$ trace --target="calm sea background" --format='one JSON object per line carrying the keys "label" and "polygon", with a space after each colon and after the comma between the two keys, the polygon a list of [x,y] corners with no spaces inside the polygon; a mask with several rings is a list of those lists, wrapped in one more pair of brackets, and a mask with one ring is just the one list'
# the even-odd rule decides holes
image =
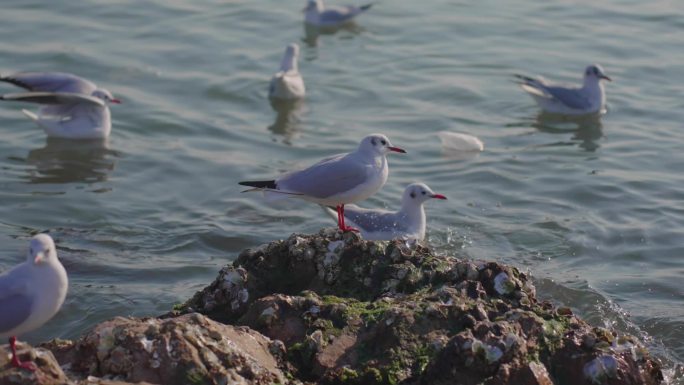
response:
{"label": "calm sea background", "polygon": [[[524,0],[496,1],[383,1],[359,19],[357,26],[331,35],[306,35],[301,12],[304,1],[57,1],[4,0],[0,28],[0,72],[27,70],[73,72],[109,89],[125,103],[112,108],[113,131],[108,143],[47,141],[42,131],[22,115],[19,109],[36,107],[20,103],[0,104],[0,271],[22,261],[31,234],[47,230],[58,242],[59,255],[70,276],[70,292],[61,312],[45,327],[20,337],[33,343],[56,337],[75,338],[97,323],[117,315],[152,316],[166,311],[209,283],[222,265],[232,261],[240,250],[299,232],[312,232],[335,223],[316,206],[296,200],[273,206],[256,194],[240,194],[239,180],[276,176],[282,171],[307,165],[324,156],[353,149],[364,134],[382,132],[409,154],[390,158],[390,181],[364,207],[395,207],[406,184],[421,180],[450,200],[427,203],[429,243],[441,252],[474,259],[492,259],[516,265],[534,275],[539,295],[568,306],[595,325],[607,325],[643,337],[666,365],[672,383],[684,384],[684,123],[684,2],[627,0],[555,2]],[[535,104],[511,80],[511,73],[542,74],[554,80],[577,82],[586,64],[600,63],[614,81],[607,86],[609,112],[601,118],[554,120],[539,115]],[[289,41],[302,45],[300,68],[309,91],[304,104],[275,111],[265,96],[269,82]],[[485,141],[485,152],[467,159],[441,150],[437,132],[466,132]],[[0,92],[14,92],[13,86],[2,84]]]}

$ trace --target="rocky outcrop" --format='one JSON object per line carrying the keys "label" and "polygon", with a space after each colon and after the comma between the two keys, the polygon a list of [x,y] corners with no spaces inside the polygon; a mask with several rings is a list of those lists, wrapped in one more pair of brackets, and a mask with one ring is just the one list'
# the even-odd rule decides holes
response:
{"label": "rocky outcrop", "polygon": [[660,366],[634,338],[601,328],[593,328],[575,316],[569,308],[555,308],[551,303],[537,301],[533,286],[527,276],[516,269],[493,262],[474,262],[432,254],[427,248],[398,241],[386,243],[362,241],[356,234],[323,230],[318,236],[292,235],[289,239],[242,252],[233,265],[224,267],[214,282],[167,316],[197,311],[221,322],[245,325],[285,344],[296,378],[323,384],[570,384],[659,384],[662,380]]}
{"label": "rocky outcrop", "polygon": [[67,376],[53,354],[49,349],[40,347],[34,348],[26,344],[21,343],[17,343],[18,353],[22,361],[32,361],[36,366],[37,370],[33,372],[22,369],[14,368],[10,366],[10,359],[11,355],[8,344],[0,346],[0,384],[5,385],[33,385],[37,384],[44,385],[153,385],[146,382],[133,383],[100,378],[93,376],[88,376],[80,380],[76,380]]}
{"label": "rocky outcrop", "polygon": [[98,325],[78,341],[48,345],[56,355],[59,362],[68,366],[69,373],[78,377],[95,376],[135,382],[143,381],[155,384],[173,385],[198,384],[269,384],[285,382],[285,375],[280,369],[284,350],[281,343],[275,342],[248,328],[226,325],[215,322],[199,314],[191,314],[164,320],[152,318],[146,319],[116,318]]}
{"label": "rocky outcrop", "polygon": [[37,368],[36,372],[31,372],[21,369],[15,369],[10,366],[11,352],[7,344],[0,346],[0,384],[5,385],[33,384],[37,383],[58,384],[65,384],[70,382],[50,351],[42,348],[34,348],[21,342],[17,342],[17,350],[20,361],[33,361]]}
{"label": "rocky outcrop", "polygon": [[[223,268],[213,283],[160,318],[141,319],[117,318],[99,325],[77,341],[52,341],[37,349],[46,359],[37,359],[42,371],[55,378],[42,384],[57,384],[66,378],[75,383],[107,383],[95,381],[122,381],[161,384],[445,384],[585,385],[594,384],[658,384],[663,381],[659,364],[636,339],[607,329],[591,327],[573,314],[571,310],[537,300],[534,288],[528,277],[517,269],[492,262],[474,262],[431,253],[423,246],[401,242],[370,242],[361,240],[356,234],[325,230],[316,235],[298,235],[242,252],[233,264]],[[4,376],[18,372],[5,366],[0,371],[0,384]],[[21,379],[7,384],[36,383]],[[52,351],[62,367],[55,365]]]}

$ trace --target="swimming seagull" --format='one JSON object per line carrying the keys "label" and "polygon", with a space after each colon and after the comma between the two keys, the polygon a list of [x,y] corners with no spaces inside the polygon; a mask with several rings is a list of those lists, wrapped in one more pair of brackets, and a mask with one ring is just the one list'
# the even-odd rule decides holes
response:
{"label": "swimming seagull", "polygon": [[584,75],[583,83],[582,87],[558,85],[547,81],[541,77],[533,78],[521,75],[515,75],[519,80],[519,84],[526,92],[530,94],[540,107],[545,111],[551,113],[575,115],[601,112],[605,112],[605,91],[601,80],[606,80],[611,81],[611,78],[606,75],[600,65],[595,64],[587,66]]}
{"label": "swimming seagull", "polygon": [[122,103],[119,99],[114,98],[108,90],[100,88],[90,81],[72,74],[56,72],[24,72],[6,76],[0,76],[0,80],[26,89],[29,92],[12,93],[0,95],[0,100],[32,102],[47,105],[40,109],[38,115],[25,109],[21,111],[41,127],[49,137],[57,137],[75,139],[87,139],[106,138],[111,132],[111,119],[108,103]]}
{"label": "swimming seagull", "polygon": [[41,326],[56,314],[64,302],[68,286],[68,279],[65,269],[58,260],[55,245],[51,237],[46,234],[38,234],[31,239],[27,258],[25,262],[0,275],[0,337],[9,337],[9,342],[12,353],[11,365],[33,371],[37,367],[31,362],[20,362],[16,353],[16,335],[31,331]]}
{"label": "swimming seagull", "polygon": [[350,21],[358,15],[370,8],[374,4],[369,4],[361,6],[325,6],[322,0],[309,0],[305,9],[304,7],[305,17],[305,22],[308,24],[319,27],[333,27],[340,26]]}
{"label": "swimming seagull", "polygon": [[[353,205],[347,205],[344,215],[351,225],[357,227],[365,240],[391,240],[399,238],[409,240],[424,240],[426,228],[426,217],[423,205],[428,199],[448,199],[443,195],[434,193],[425,183],[415,183],[406,187],[402,199],[402,205],[399,211],[376,210],[366,209]],[[325,210],[333,217],[334,211],[326,206]]]}
{"label": "swimming seagull", "polygon": [[299,99],[303,98],[305,94],[305,88],[303,80],[298,70],[299,45],[293,43],[288,45],[283,56],[280,67],[280,71],[273,75],[270,83],[269,94],[270,98],[290,100]]}
{"label": "swimming seagull", "polygon": [[393,146],[388,138],[381,134],[371,134],[363,139],[355,151],[326,158],[311,166],[302,170],[287,173],[275,180],[238,182],[242,185],[255,188],[249,191],[259,190],[272,197],[295,197],[323,205],[335,207],[338,215],[338,227],[344,231],[359,231],[345,225],[344,216],[345,204],[361,201],[376,193],[385,183],[388,177],[388,168],[386,155],[391,152],[406,153],[403,149]]}

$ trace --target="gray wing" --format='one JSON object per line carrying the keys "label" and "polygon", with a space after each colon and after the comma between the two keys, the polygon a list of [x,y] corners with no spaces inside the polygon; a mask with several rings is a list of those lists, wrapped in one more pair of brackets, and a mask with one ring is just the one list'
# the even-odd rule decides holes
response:
{"label": "gray wing", "polygon": [[95,105],[103,108],[106,104],[100,99],[89,95],[69,92],[25,92],[23,93],[13,93],[2,95],[0,95],[0,100],[32,102],[42,104],[73,104],[86,103]]}
{"label": "gray wing", "polygon": [[319,20],[324,23],[341,23],[350,20],[361,12],[361,10],[359,7],[351,6],[336,6],[332,7],[326,7],[324,11],[319,15]]}
{"label": "gray wing", "polygon": [[296,171],[285,175],[276,180],[277,189],[282,191],[305,195],[317,198],[326,198],[341,192],[348,191],[368,181],[368,176],[369,166],[353,159],[347,153],[322,160],[306,169],[300,171]]}
{"label": "gray wing", "polygon": [[0,77],[0,81],[7,82],[26,89],[30,91],[57,92],[65,92],[80,93],[89,95],[98,88],[95,84],[87,80],[72,74],[57,72],[24,72]]}
{"label": "gray wing", "polygon": [[357,226],[367,232],[377,232],[384,231],[388,232],[397,231],[408,231],[407,221],[399,217],[399,213],[380,210],[373,210],[363,209],[353,205],[345,205],[345,218],[351,220]]}
{"label": "gray wing", "polygon": [[31,314],[31,310],[33,303],[33,297],[29,295],[23,290],[19,288],[23,285],[17,285],[16,278],[10,275],[0,276],[0,334],[10,331],[28,319]]}
{"label": "gray wing", "polygon": [[559,101],[565,105],[574,109],[583,109],[590,108],[591,105],[588,99],[582,96],[582,95],[577,88],[570,88],[555,86],[547,86],[543,89],[555,99]]}

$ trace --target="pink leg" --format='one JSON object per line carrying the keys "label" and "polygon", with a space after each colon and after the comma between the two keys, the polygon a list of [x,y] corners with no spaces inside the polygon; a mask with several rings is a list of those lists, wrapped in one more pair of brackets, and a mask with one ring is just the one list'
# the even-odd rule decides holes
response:
{"label": "pink leg", "polygon": [[337,216],[337,220],[338,228],[343,229],[342,218],[343,218],[341,214],[341,206],[339,205],[336,206]]}
{"label": "pink leg", "polygon": [[344,213],[344,205],[340,205],[340,214],[341,220],[340,229],[345,232],[351,231],[352,232],[359,232],[359,230],[355,228],[346,226],[345,222]]}
{"label": "pink leg", "polygon": [[13,336],[9,338],[9,342],[12,353],[11,365],[14,367],[21,368],[31,371],[35,371],[37,369],[36,365],[32,362],[21,362],[18,358],[16,352],[16,338],[17,337]]}

